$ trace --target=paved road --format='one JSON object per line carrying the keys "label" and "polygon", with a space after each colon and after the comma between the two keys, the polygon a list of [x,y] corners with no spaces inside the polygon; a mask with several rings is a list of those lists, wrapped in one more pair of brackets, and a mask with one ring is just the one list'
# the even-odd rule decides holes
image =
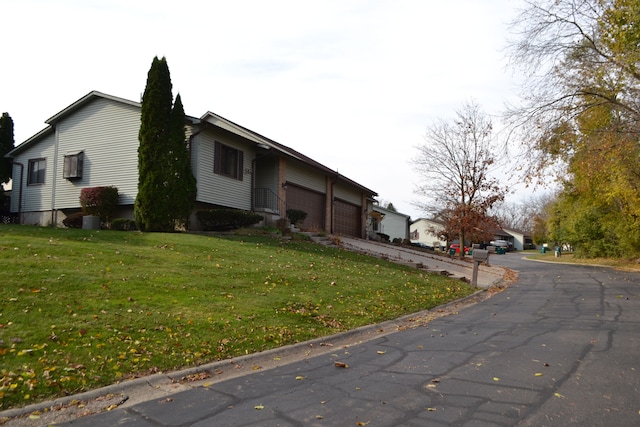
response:
{"label": "paved road", "polygon": [[[352,346],[335,346],[328,353],[219,382],[213,382],[171,395],[62,424],[68,426],[352,426],[439,426],[454,425],[477,426],[625,426],[640,425],[640,275],[601,268],[546,264],[521,260],[518,254],[508,254],[491,260],[520,271],[520,281],[490,299],[424,325],[389,334]],[[336,367],[336,362],[345,363],[348,367]]]}

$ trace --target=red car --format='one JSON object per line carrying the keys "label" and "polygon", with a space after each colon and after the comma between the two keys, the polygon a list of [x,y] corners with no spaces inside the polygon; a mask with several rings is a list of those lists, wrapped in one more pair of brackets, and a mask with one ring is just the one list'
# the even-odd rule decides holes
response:
{"label": "red car", "polygon": [[[460,253],[460,244],[457,244],[455,243],[450,245],[450,250],[453,249],[455,249],[455,253],[458,254]],[[464,249],[464,253],[467,255],[470,249],[470,248],[465,246]]]}

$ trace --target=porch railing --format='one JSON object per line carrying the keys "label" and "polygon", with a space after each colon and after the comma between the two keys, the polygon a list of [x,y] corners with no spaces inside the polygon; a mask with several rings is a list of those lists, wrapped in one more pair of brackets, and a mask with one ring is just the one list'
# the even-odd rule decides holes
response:
{"label": "porch railing", "polygon": [[286,216],[286,203],[281,199],[278,196],[275,192],[268,188],[254,188],[253,206],[254,210],[266,210],[281,216]]}

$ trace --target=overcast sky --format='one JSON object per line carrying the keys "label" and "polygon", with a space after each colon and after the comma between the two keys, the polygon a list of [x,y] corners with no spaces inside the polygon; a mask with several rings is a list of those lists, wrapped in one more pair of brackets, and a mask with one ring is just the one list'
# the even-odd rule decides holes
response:
{"label": "overcast sky", "polygon": [[44,121],[93,90],[139,102],[153,56],[167,57],[175,95],[180,92],[187,115],[200,117],[208,110],[301,152],[378,193],[380,198],[416,219],[424,214],[411,204],[418,199],[413,190],[420,181],[410,163],[430,123],[439,118],[450,118],[466,101],[474,100],[489,114],[500,114],[506,99],[514,99],[518,90],[503,51],[508,36],[507,24],[521,6],[520,0],[268,0],[183,1],[145,0],[4,0],[0,1],[2,53],[0,69],[0,111],[9,113],[14,121],[16,143],[20,143],[45,127]]}

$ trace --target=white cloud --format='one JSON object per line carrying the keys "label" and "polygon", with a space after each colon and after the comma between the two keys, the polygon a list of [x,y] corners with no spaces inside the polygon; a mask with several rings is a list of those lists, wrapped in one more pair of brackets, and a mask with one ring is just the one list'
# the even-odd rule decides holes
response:
{"label": "white cloud", "polygon": [[506,22],[515,14],[516,0],[434,2],[417,0],[379,1],[336,1],[311,2],[294,0],[196,1],[71,1],[4,0],[2,7],[3,24],[0,28],[5,64],[0,70],[0,110],[9,112],[15,123],[16,142],[21,142],[44,127],[45,120],[93,89],[139,101],[153,56],[167,56],[175,92],[181,93],[187,114],[198,116],[210,110],[303,153],[374,190],[401,210],[415,217],[421,215],[411,205],[414,185],[419,179],[408,164],[429,123],[439,117],[450,117],[464,101],[474,98],[489,113],[498,113],[505,98],[513,96],[512,82],[504,68],[503,48],[506,38]]}

